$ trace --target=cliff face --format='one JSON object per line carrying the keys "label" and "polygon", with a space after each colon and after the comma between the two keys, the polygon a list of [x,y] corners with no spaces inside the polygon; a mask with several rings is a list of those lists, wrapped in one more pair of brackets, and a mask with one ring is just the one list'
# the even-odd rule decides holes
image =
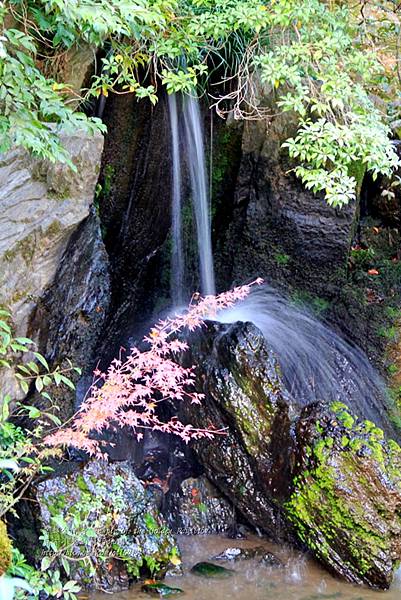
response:
{"label": "cliff face", "polygon": [[30,326],[30,319],[46,291],[53,282],[61,260],[71,236],[82,222],[88,217],[93,200],[103,145],[103,137],[100,135],[90,138],[78,132],[65,138],[65,144],[77,169],[75,173],[64,165],[48,163],[34,159],[21,150],[12,151],[0,157],[0,303],[11,310],[17,334],[21,336],[30,336],[33,332]]}
{"label": "cliff face", "polygon": [[318,295],[330,288],[335,288],[344,275],[348,255],[356,226],[357,214],[356,202],[341,209],[331,208],[324,200],[304,188],[292,172],[294,165],[289,161],[286,150],[281,148],[282,142],[294,133],[294,126],[287,114],[276,118],[269,124],[263,121],[250,121],[245,123],[242,136],[241,161],[235,184],[235,191],[231,200],[231,221],[225,231],[220,233],[217,245],[220,251],[216,261],[223,280],[240,282],[250,277],[261,276],[270,280],[307,287]]}

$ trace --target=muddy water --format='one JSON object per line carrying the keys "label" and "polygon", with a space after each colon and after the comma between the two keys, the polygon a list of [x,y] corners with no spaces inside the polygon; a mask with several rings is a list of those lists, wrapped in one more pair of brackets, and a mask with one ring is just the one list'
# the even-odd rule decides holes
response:
{"label": "muddy water", "polygon": [[[332,577],[305,555],[264,542],[257,538],[233,541],[217,536],[179,537],[179,544],[183,554],[184,575],[180,577],[167,577],[165,584],[183,589],[185,593],[181,597],[186,600],[401,600],[401,578],[397,576],[391,589],[386,592],[374,591],[342,582]],[[286,563],[284,570],[259,565],[257,559],[226,563],[220,562],[216,563],[235,570],[235,574],[231,577],[222,579],[207,579],[193,575],[188,571],[197,562],[208,560],[228,547],[251,547],[263,545]],[[152,597],[141,592],[140,586],[134,586],[130,591],[112,595],[98,594],[91,596],[91,600],[142,600]]]}

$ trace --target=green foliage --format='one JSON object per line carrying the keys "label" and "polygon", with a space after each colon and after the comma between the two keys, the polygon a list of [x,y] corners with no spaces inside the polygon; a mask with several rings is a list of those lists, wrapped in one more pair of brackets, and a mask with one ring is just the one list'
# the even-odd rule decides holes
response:
{"label": "green foliage", "polygon": [[[4,28],[0,51],[2,83],[0,90],[0,148],[5,149],[15,142],[50,160],[68,160],[58,138],[59,130],[80,127],[92,129],[102,127],[100,123],[72,110],[64,101],[67,87],[46,78],[39,69],[36,57],[39,50],[50,62],[77,44],[85,43],[104,50],[100,70],[94,75],[90,87],[82,93],[84,97],[107,95],[112,91],[119,93],[134,93],[138,99],[147,98],[154,104],[157,100],[157,87],[161,82],[169,92],[195,93],[195,88],[204,89],[211,72],[225,76],[230,80],[229,92],[215,99],[216,110],[221,114],[233,111],[236,118],[243,117],[267,116],[271,113],[290,112],[298,119],[297,133],[282,144],[297,163],[293,170],[312,191],[323,193],[330,205],[341,206],[354,199],[360,186],[359,174],[367,169],[376,177],[379,173],[389,176],[399,164],[386,118],[372,98],[372,91],[384,97],[393,87],[391,77],[382,65],[382,54],[372,41],[375,35],[387,43],[393,32],[390,18],[371,21],[366,29],[360,30],[360,15],[351,7],[315,0],[278,0],[265,5],[258,0],[66,0],[9,0],[3,7],[25,25],[25,32]],[[271,110],[260,108],[258,86],[259,79],[272,99]],[[54,129],[49,122],[59,123]],[[385,10],[392,11],[391,2]]]}
{"label": "green foliage", "polygon": [[72,111],[65,103],[63,95],[57,91],[61,88],[52,80],[45,77],[37,66],[35,61],[37,50],[34,37],[16,29],[4,27],[5,10],[0,7],[0,24],[3,23],[3,29],[0,39],[0,153],[10,149],[13,145],[22,146],[41,158],[57,161],[67,162],[74,170],[75,168],[62,144],[60,137],[61,132],[67,133],[84,128],[90,132],[97,130],[105,131],[104,127],[98,119],[89,119],[82,113]]}
{"label": "green foliage", "polygon": [[340,206],[355,198],[357,182],[352,173],[354,163],[360,163],[373,173],[375,179],[379,173],[390,175],[399,162],[394,148],[389,140],[390,130],[383,120],[382,115],[371,99],[370,90],[384,72],[376,54],[362,47],[358,39],[358,22],[345,6],[330,8],[324,3],[317,0],[298,2],[293,1],[278,2],[281,10],[276,10],[275,22],[285,27],[287,39],[285,44],[274,44],[271,50],[254,59],[260,68],[262,81],[277,90],[277,104],[284,111],[298,114],[299,124],[297,135],[287,140],[283,145],[289,152],[290,156],[301,163],[294,170],[308,188],[316,192],[324,191],[327,202],[334,206]]}
{"label": "green foliage", "polygon": [[[54,404],[48,390],[51,385],[75,388],[69,374],[81,371],[71,364],[66,370],[58,367],[51,369],[45,357],[36,351],[35,344],[28,338],[14,336],[11,315],[7,310],[0,309],[0,369],[14,376],[16,385],[24,395],[34,390],[46,406],[46,410],[15,399],[10,394],[0,395],[0,518],[15,512],[15,507],[34,478],[50,471],[47,461],[60,455],[60,451],[43,447],[40,441],[46,428],[62,424],[56,414],[57,408]],[[28,565],[20,552],[13,548],[11,565],[0,558],[0,576],[6,565],[7,572],[0,580],[0,591],[4,600],[23,599],[29,597],[38,598],[40,592],[45,592],[52,597],[75,600],[79,588],[74,580],[62,581],[60,571],[56,569],[39,571]],[[6,547],[5,528],[0,520],[0,554]],[[15,419],[22,417],[27,424],[24,428],[16,424]]]}

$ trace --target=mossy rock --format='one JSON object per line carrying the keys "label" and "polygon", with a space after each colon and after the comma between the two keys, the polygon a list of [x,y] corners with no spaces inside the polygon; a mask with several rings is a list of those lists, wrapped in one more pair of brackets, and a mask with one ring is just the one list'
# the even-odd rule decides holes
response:
{"label": "mossy rock", "polygon": [[11,542],[7,534],[7,529],[5,524],[0,520],[0,577],[7,571],[11,564],[12,556],[12,547]]}
{"label": "mossy rock", "polygon": [[[134,472],[130,464],[125,462],[111,463],[100,461],[90,461],[85,465],[70,473],[46,480],[37,486],[36,497],[40,512],[41,526],[47,533],[50,541],[57,548],[67,548],[64,554],[71,562],[71,575],[85,589],[99,589],[114,592],[126,590],[131,580],[144,576],[162,576],[180,560],[175,540],[158,511],[151,495],[146,491]],[[90,563],[85,559],[91,557]]]}
{"label": "mossy rock", "polygon": [[199,562],[192,567],[191,571],[194,575],[201,576],[207,578],[211,578],[230,577],[234,572],[234,571],[221,566],[206,562]]}
{"label": "mossy rock", "polygon": [[156,582],[152,583],[146,583],[142,585],[142,591],[149,594],[158,595],[162,597],[168,597],[173,595],[182,594],[183,590],[179,588],[174,588],[160,582]]}
{"label": "mossy rock", "polygon": [[290,498],[285,505],[287,517],[294,527],[299,538],[329,570],[343,576],[348,581],[381,589],[388,589],[401,556],[401,448],[392,440],[387,441],[382,431],[371,422],[359,420],[342,404],[336,402],[330,410],[320,407],[307,407],[297,426],[299,445],[303,453],[298,458],[299,469]]}

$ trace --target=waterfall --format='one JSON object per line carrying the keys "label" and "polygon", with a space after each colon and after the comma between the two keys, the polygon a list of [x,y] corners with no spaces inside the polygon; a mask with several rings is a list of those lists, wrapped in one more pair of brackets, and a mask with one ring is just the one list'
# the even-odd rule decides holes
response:
{"label": "waterfall", "polygon": [[184,281],[184,256],[182,236],[182,209],[181,186],[181,164],[180,159],[179,136],[177,101],[175,94],[168,97],[172,142],[173,175],[172,196],[172,247],[171,270],[171,295],[174,306],[180,306],[185,302]]}
{"label": "waterfall", "polygon": [[385,406],[387,397],[385,383],[363,352],[343,339],[308,311],[303,310],[268,286],[254,291],[243,301],[231,309],[222,312],[217,320],[226,323],[233,323],[237,321],[252,322],[260,329],[279,362],[286,388],[300,405],[307,405],[316,401],[329,402],[340,401],[347,405],[357,414],[374,422],[391,435],[394,435]]}
{"label": "waterfall", "polygon": [[[172,94],[169,98],[169,107],[172,137],[173,174],[172,207],[172,235],[173,239],[172,262],[172,298],[175,305],[182,303],[185,298],[185,266],[182,236],[182,197],[181,192],[182,184],[182,159],[186,162],[190,177],[191,195],[195,219],[201,293],[206,295],[215,293],[215,286],[211,234],[211,218],[208,191],[203,131],[201,120],[201,113],[197,99],[187,96],[182,99],[183,131],[181,132],[179,125],[177,102],[177,97]],[[182,134],[183,157],[180,154],[180,138]]]}
{"label": "waterfall", "polygon": [[206,170],[203,136],[203,131],[201,123],[201,116],[198,101],[192,97],[186,96],[183,104],[185,132],[185,154],[187,158],[190,174],[192,193],[192,199],[194,207],[197,233],[199,264],[200,272],[201,288],[202,294],[215,294],[215,287],[213,261],[211,237],[211,223]]}

